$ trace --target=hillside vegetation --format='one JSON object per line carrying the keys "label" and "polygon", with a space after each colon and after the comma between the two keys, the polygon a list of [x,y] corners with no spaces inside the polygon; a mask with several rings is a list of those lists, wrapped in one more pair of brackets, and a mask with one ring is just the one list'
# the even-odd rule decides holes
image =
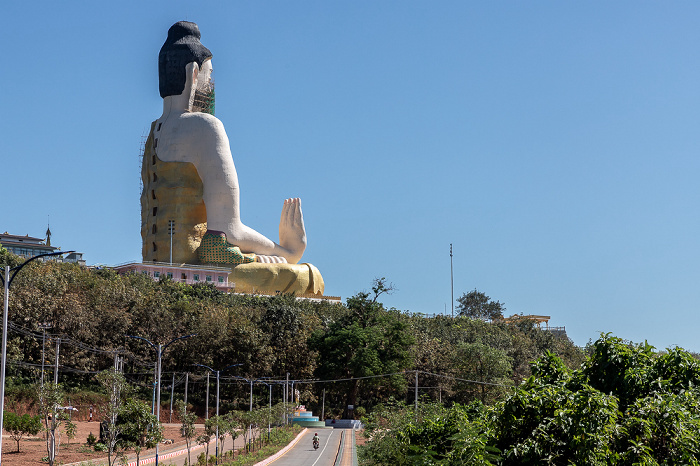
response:
{"label": "hillside vegetation", "polygon": [[[169,405],[169,386],[175,374],[175,399],[181,399],[184,391],[183,375],[189,373],[188,401],[202,415],[205,403],[205,370],[194,364],[203,364],[218,370],[237,363],[241,365],[221,373],[221,411],[249,405],[250,383],[235,377],[250,379],[295,380],[295,390],[299,390],[301,403],[320,414],[325,389],[325,415],[356,417],[389,400],[413,401],[416,370],[420,396],[445,403],[480,401],[488,404],[512,391],[512,387],[531,376],[530,362],[549,351],[559,356],[566,367],[576,368],[584,359],[583,351],[566,339],[556,337],[526,321],[516,324],[492,323],[472,318],[426,317],[383,307],[378,298],[389,289],[378,279],[369,292],[361,292],[341,304],[296,299],[292,296],[267,297],[224,294],[209,285],[188,285],[164,279],[158,282],[144,275],[119,275],[110,269],[90,270],[73,265],[49,262],[28,265],[17,276],[10,291],[10,328],[8,348],[8,396],[16,400],[28,397],[40,374],[42,351],[42,324],[47,324],[45,349],[46,379],[52,378],[57,338],[61,338],[59,354],[59,381],[70,394],[93,405],[101,389],[93,374],[113,366],[116,352],[124,361],[123,369],[128,382],[141,390],[141,398],[151,401],[155,352],[143,341],[131,339],[125,335],[144,337],[156,344],[165,344],[183,335],[197,335],[169,345],[163,356],[163,407]],[[254,406],[267,406],[269,393],[266,385],[254,383]],[[5,252],[0,254],[0,262],[15,265],[20,259]],[[273,384],[273,403],[282,399],[282,386]],[[347,410],[348,404],[355,406],[354,413]]]}
{"label": "hillside vegetation", "polygon": [[604,335],[592,345],[590,357],[577,369],[572,371],[554,354],[547,352],[532,367],[533,376],[498,402],[488,406],[477,402],[465,405],[456,404],[449,407],[433,403],[420,404],[417,408],[394,403],[377,407],[368,419],[366,433],[371,440],[360,451],[361,463],[368,465],[567,465],[679,465],[698,464],[700,456],[700,419],[697,414],[700,407],[700,363],[687,352],[677,348],[659,354],[646,344],[634,345],[609,335]]}

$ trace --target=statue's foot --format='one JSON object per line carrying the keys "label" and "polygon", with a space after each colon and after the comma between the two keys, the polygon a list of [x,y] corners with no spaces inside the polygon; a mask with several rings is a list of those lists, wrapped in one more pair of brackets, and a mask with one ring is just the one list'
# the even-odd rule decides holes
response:
{"label": "statue's foot", "polygon": [[258,254],[257,256],[256,254],[256,261],[262,263],[287,263],[287,261],[284,257],[280,256],[272,255],[262,255]]}
{"label": "statue's foot", "polygon": [[302,256],[306,248],[307,242],[301,207],[301,202],[299,198],[292,198],[284,201],[279,228],[279,232],[280,246],[290,252],[286,259],[290,263],[298,263]]}
{"label": "statue's foot", "polygon": [[256,261],[256,255],[242,253],[239,247],[233,245],[227,242],[227,238],[224,232],[209,230],[205,234],[197,251],[199,259],[201,263],[208,263],[231,264],[237,265]]}

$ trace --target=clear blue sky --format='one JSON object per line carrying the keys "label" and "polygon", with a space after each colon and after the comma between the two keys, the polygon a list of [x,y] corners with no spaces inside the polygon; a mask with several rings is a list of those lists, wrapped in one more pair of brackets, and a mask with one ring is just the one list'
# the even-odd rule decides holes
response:
{"label": "clear blue sky", "polygon": [[580,346],[604,332],[663,348],[675,344],[698,352],[700,280],[699,152],[700,94],[700,6],[697,2],[405,1],[288,1],[10,2],[3,6],[5,111],[1,113],[3,201],[0,205],[1,231],[43,237],[49,215],[54,244],[83,252],[89,264],[114,264],[140,259],[139,150],[141,139],[162,110],[157,81],[157,55],[170,26],[180,19],[199,23],[204,44],[214,53],[217,114],[227,129],[241,182],[243,221],[274,239],[284,197],[302,197],[309,244],[303,260],[314,263],[324,275],[327,294],[346,297],[369,287],[374,277],[387,277],[398,289],[383,302],[398,309],[431,314],[450,311],[450,243],[454,244],[454,297],[476,288],[506,304],[507,313],[548,314]]}

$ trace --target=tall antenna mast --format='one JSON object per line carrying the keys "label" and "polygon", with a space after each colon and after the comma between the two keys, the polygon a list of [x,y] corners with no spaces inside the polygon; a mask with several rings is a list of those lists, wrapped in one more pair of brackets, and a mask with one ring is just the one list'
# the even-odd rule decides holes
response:
{"label": "tall antenna mast", "polygon": [[453,252],[452,243],[450,243],[450,253],[451,275],[451,292],[452,314],[452,318],[454,318],[454,295],[453,274]]}
{"label": "tall antenna mast", "polygon": [[175,224],[174,220],[169,220],[168,223],[170,239],[170,265],[172,265],[173,259],[172,260],[173,254],[172,246],[173,244],[173,236],[174,232]]}

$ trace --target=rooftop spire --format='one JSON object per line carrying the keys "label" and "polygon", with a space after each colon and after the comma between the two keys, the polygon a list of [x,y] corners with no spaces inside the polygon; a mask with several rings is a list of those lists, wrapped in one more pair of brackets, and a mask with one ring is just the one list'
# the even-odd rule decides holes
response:
{"label": "rooftop spire", "polygon": [[49,222],[48,220],[47,222],[46,241],[46,245],[49,246],[51,246],[51,240],[50,242],[51,234]]}

